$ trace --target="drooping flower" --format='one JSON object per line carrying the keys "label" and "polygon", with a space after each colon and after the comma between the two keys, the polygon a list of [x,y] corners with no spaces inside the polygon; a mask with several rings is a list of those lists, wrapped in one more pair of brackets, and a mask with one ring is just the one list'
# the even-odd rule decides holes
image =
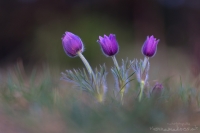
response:
{"label": "drooping flower", "polygon": [[81,39],[76,35],[70,32],[65,32],[65,33],[61,39],[62,41],[63,48],[66,54],[70,57],[76,57],[78,52],[81,52],[81,54],[84,50],[84,46]]}
{"label": "drooping flower", "polygon": [[153,34],[152,36],[149,37],[148,35],[147,38],[143,45],[142,49],[141,50],[142,54],[145,56],[149,57],[153,57],[156,53],[157,49],[157,45],[159,41],[159,39],[154,38]]}
{"label": "drooping flower", "polygon": [[113,56],[117,54],[119,50],[119,48],[118,43],[114,34],[110,34],[109,37],[105,35],[104,36],[104,37],[99,36],[99,40],[96,41],[99,43],[104,54],[109,57],[109,56]]}

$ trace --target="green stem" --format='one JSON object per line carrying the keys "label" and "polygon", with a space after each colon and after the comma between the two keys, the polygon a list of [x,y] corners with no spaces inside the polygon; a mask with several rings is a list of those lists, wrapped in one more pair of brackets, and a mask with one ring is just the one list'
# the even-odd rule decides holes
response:
{"label": "green stem", "polygon": [[120,69],[118,63],[115,56],[112,56],[112,57],[114,64],[119,72]]}
{"label": "green stem", "polygon": [[89,74],[89,75],[93,77],[94,84],[96,91],[97,92],[96,97],[99,102],[103,102],[103,93],[102,95],[99,91],[99,87],[98,87],[96,78],[94,73],[91,67],[88,62],[85,58],[80,51],[78,52],[77,53],[79,57],[80,57],[84,64]]}
{"label": "green stem", "polygon": [[[121,102],[123,106],[123,98],[125,90],[125,87],[121,88],[120,95],[121,93]],[[123,83],[122,86],[124,86]],[[121,86],[120,85],[120,87],[121,87]]]}
{"label": "green stem", "polygon": [[141,91],[140,89],[139,99],[139,103],[141,100],[143,95],[144,87],[145,84],[144,81],[141,81],[140,86]]}
{"label": "green stem", "polygon": [[88,62],[85,58],[80,51],[78,52],[77,53],[79,57],[80,57],[84,64],[89,74],[93,77],[95,84],[96,86],[96,78],[92,69]]}
{"label": "green stem", "polygon": [[148,64],[149,57],[146,57],[145,55],[144,60],[142,66],[142,74],[146,68],[147,62]]}
{"label": "green stem", "polygon": [[[141,79],[140,86],[140,90],[139,99],[139,103],[141,101],[143,94],[145,83],[145,79]],[[144,73],[147,66],[147,64],[149,59],[150,58],[145,56],[144,59],[142,66],[141,77],[142,78],[143,77],[143,73]]]}
{"label": "green stem", "polygon": [[[118,77],[119,84],[120,92],[121,96],[120,94],[121,98],[121,101],[123,105],[123,97],[125,89],[124,82],[125,82],[122,78]],[[120,68],[117,61],[115,56],[112,56],[112,57],[114,64],[116,67],[118,71],[120,76],[122,77],[120,70]],[[122,87],[123,87],[123,88],[122,89]]]}

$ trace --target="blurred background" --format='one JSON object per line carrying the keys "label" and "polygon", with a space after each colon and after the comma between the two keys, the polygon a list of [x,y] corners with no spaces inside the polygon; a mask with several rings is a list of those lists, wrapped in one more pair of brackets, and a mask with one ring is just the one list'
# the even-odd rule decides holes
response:
{"label": "blurred background", "polygon": [[[45,62],[54,65],[66,67],[82,65],[82,63],[78,58],[72,59],[66,56],[62,48],[61,38],[65,31],[69,31],[81,37],[86,47],[84,54],[92,65],[101,64],[110,60],[105,58],[101,52],[100,48],[96,41],[99,35],[102,35],[112,33],[116,34],[120,47],[120,51],[118,55],[118,59],[129,57],[130,59],[137,58],[143,58],[140,53],[140,49],[147,35],[152,35],[161,40],[158,47],[158,52],[157,56],[164,56],[161,51],[166,51],[167,56],[171,58],[178,52],[182,52],[187,57],[193,60],[193,64],[192,68],[193,73],[199,72],[199,63],[200,56],[199,52],[200,18],[200,0],[194,0],[119,0],[52,0],[0,0],[0,65],[2,67],[6,65],[15,63],[19,60],[22,60],[25,66],[31,66]],[[172,53],[173,49],[176,51]],[[171,51],[167,49],[172,49]]]}
{"label": "blurred background", "polygon": [[[97,128],[101,133],[101,125],[105,125],[109,133],[115,132],[133,131],[132,128],[142,128],[153,124],[152,119],[159,123],[165,119],[171,119],[175,122],[184,121],[182,116],[187,120],[187,115],[182,115],[184,112],[182,108],[179,112],[170,118],[162,112],[167,110],[170,114],[182,105],[177,102],[179,99],[172,100],[173,105],[159,108],[156,107],[152,109],[152,105],[147,102],[150,106],[137,105],[133,106],[133,93],[130,93],[127,97],[128,104],[122,110],[117,108],[112,109],[109,104],[103,108],[99,104],[87,105],[92,99],[86,104],[87,95],[77,91],[65,82],[60,81],[60,73],[66,69],[79,68],[85,67],[79,58],[71,58],[66,55],[62,47],[61,38],[67,30],[79,36],[82,40],[85,46],[84,55],[93,67],[97,67],[105,62],[109,72],[109,80],[113,78],[109,69],[113,64],[111,59],[104,56],[97,41],[99,36],[108,35],[113,32],[116,35],[120,48],[117,58],[118,61],[127,57],[132,60],[135,58],[142,59],[141,48],[145,40],[148,35],[153,35],[160,40],[158,47],[157,53],[154,57],[150,59],[151,66],[149,80],[154,82],[152,85],[157,81],[161,82],[169,77],[174,76],[173,81],[180,85],[180,79],[190,81],[199,76],[200,70],[200,0],[56,0],[0,0],[0,89],[1,93],[0,106],[0,129],[5,132],[22,132],[22,129],[30,128],[35,132],[46,132],[51,133],[69,131],[70,127],[78,128],[78,133],[85,127],[94,132]],[[111,128],[103,122],[112,121],[115,128]],[[42,65],[46,66],[36,72],[34,68]],[[8,70],[10,66],[15,66],[16,69]],[[175,120],[179,113],[181,119]],[[1,106],[8,115],[4,115]],[[25,73],[29,72],[30,80]],[[190,95],[188,89],[185,95]],[[199,87],[199,80],[195,87]],[[136,90],[130,89],[130,92]],[[195,115],[194,118],[200,118]],[[116,114],[112,112],[116,110]],[[17,125],[23,125],[22,127]],[[133,107],[140,106],[137,108]]]}

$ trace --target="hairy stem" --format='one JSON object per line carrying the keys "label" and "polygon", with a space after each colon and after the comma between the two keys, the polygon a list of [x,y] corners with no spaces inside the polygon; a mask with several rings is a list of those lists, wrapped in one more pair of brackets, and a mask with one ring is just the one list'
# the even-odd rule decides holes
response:
{"label": "hairy stem", "polygon": [[119,68],[120,69],[117,61],[115,56],[112,56],[113,61],[115,66],[116,66],[116,67],[119,72]]}
{"label": "hairy stem", "polygon": [[[120,90],[121,88],[120,92],[121,96],[121,101],[123,105],[123,98],[125,90],[124,81],[121,81],[120,86]],[[123,87],[123,88],[122,89],[122,87]]]}
{"label": "hairy stem", "polygon": [[95,75],[91,67],[86,59],[82,54],[80,51],[78,52],[77,53],[79,57],[80,57],[84,64],[89,74],[89,75],[93,77],[94,83],[96,87],[97,91],[98,94],[99,92],[99,90],[97,84]]}
{"label": "hairy stem", "polygon": [[141,81],[140,86],[140,90],[141,88],[139,95],[139,103],[141,101],[143,94],[145,82],[143,81]]}
{"label": "hairy stem", "polygon": [[145,55],[144,60],[142,66],[142,74],[145,70],[149,59],[149,57],[146,57]]}
{"label": "hairy stem", "polygon": [[114,64],[115,65],[120,76],[120,77],[118,77],[118,79],[120,91],[121,101],[123,105],[123,97],[125,89],[125,85],[124,87],[125,81],[121,78],[119,78],[122,77],[120,70],[120,68],[117,61],[115,56],[112,56],[112,57]]}
{"label": "hairy stem", "polygon": [[[141,75],[141,79],[142,77],[140,84],[140,88],[139,101],[141,101],[143,94],[145,84],[146,80],[146,76],[148,75],[144,75],[145,72],[147,68],[146,69],[149,59],[150,58],[145,56],[144,59],[143,64],[142,62]],[[148,72],[145,73],[148,74]]]}

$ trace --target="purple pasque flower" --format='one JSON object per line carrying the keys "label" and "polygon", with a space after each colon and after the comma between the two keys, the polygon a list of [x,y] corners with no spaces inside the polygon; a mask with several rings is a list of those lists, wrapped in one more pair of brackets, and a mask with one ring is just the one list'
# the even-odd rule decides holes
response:
{"label": "purple pasque flower", "polygon": [[105,35],[104,36],[104,37],[99,36],[99,40],[96,41],[99,43],[104,54],[109,57],[109,56],[113,56],[117,54],[119,50],[119,48],[118,43],[114,34],[110,34],[109,37]]}
{"label": "purple pasque flower", "polygon": [[162,92],[164,88],[162,84],[160,83],[156,83],[152,90],[152,94],[161,94],[161,92]]}
{"label": "purple pasque flower", "polygon": [[81,54],[84,50],[84,46],[80,38],[81,37],[79,37],[76,35],[70,32],[65,32],[65,33],[61,39],[62,41],[63,48],[66,54],[70,57],[76,57],[78,52],[81,52]]}
{"label": "purple pasque flower", "polygon": [[154,38],[153,34],[152,36],[149,37],[148,35],[147,38],[143,45],[143,48],[142,46],[141,52],[142,52],[144,56],[151,57],[153,57],[156,53],[157,49],[157,45],[159,41],[159,39]]}

